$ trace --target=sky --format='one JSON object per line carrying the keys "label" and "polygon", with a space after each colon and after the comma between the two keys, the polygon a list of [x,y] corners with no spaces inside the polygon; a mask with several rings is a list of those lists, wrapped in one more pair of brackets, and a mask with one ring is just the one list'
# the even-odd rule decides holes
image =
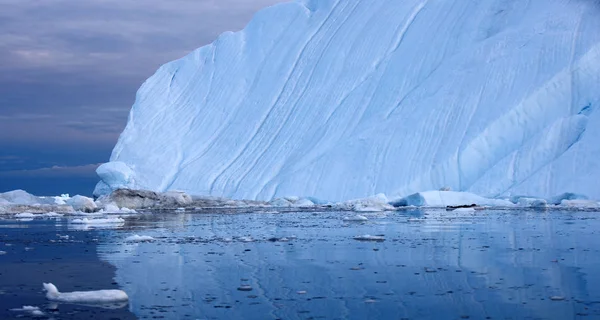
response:
{"label": "sky", "polygon": [[0,192],[22,189],[37,195],[57,195],[63,193],[90,195],[97,181],[95,170],[98,165],[109,160],[111,151],[126,123],[128,114],[140,85],[164,63],[181,57],[197,48],[210,43],[222,32],[242,29],[259,9],[272,5],[283,0],[69,0],[0,0],[0,103]]}

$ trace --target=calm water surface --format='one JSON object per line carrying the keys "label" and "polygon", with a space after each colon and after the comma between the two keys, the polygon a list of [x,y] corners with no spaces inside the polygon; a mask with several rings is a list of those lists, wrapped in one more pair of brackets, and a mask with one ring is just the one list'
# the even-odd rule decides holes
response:
{"label": "calm water surface", "polygon": [[[116,228],[76,230],[67,219],[24,222],[1,221],[0,250],[8,252],[0,257],[0,304],[3,309],[0,318],[32,316],[8,309],[29,305],[39,306],[46,314],[45,318],[144,319],[517,319],[600,319],[600,223],[595,212],[480,211],[471,213],[416,211],[364,214],[370,219],[365,222],[349,222],[342,219],[356,214],[332,212],[219,214],[195,213],[144,214],[126,217],[126,225]],[[52,281],[63,291],[120,288],[130,295],[130,304],[120,309],[109,310],[86,306],[48,305],[41,291],[41,281]],[[134,234],[155,237],[153,242],[129,243],[124,240]],[[385,241],[358,241],[353,238],[363,235],[381,236]]]}

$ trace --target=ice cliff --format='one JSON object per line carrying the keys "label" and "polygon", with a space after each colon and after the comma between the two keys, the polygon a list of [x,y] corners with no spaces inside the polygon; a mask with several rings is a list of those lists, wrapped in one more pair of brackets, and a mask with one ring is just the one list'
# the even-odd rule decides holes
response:
{"label": "ice cliff", "polygon": [[140,87],[127,125],[111,155],[111,162],[101,167],[97,195],[122,186],[156,191],[181,190],[189,193],[249,199],[267,199],[289,195],[310,196],[335,201],[384,193],[391,197],[444,187],[490,196],[523,194],[544,197],[572,191],[600,199],[600,142],[600,2],[593,0],[404,0],[308,0],[272,6],[258,13],[243,31],[223,34],[214,42],[162,67]]}

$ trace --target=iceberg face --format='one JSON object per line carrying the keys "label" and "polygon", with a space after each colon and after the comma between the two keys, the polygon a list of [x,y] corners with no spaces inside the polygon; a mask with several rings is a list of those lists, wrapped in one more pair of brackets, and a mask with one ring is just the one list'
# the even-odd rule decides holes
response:
{"label": "iceberg face", "polygon": [[520,194],[546,198],[570,191],[600,199],[596,182],[600,177],[600,144],[596,143],[600,133],[600,5],[597,1],[541,0],[524,1],[364,0],[309,0],[278,5],[259,12],[242,32],[222,34],[215,42],[160,68],[139,90],[126,127],[114,149],[110,163],[99,168],[101,180],[95,194],[103,194],[121,187],[158,191],[179,190],[189,193],[235,198],[268,200],[288,195],[313,196],[333,202],[384,193],[393,198],[444,187],[490,197]]}

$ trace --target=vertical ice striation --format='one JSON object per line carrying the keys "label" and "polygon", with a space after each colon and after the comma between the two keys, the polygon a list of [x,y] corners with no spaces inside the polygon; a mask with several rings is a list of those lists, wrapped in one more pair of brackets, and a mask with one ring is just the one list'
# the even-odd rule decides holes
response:
{"label": "vertical ice striation", "polygon": [[287,195],[314,196],[322,199],[342,200],[384,193],[393,196],[444,187],[491,196],[513,194],[549,196],[569,191],[600,198],[596,182],[600,177],[600,112],[596,112],[600,103],[600,4],[594,0],[462,1],[432,0],[307,0],[277,5],[259,12],[243,31],[221,35],[213,44],[200,48],[181,59],[164,65],[140,88],[126,128],[112,154],[111,163],[101,168],[100,194],[121,186],[159,191],[182,190],[190,193],[252,199],[267,199]]}

